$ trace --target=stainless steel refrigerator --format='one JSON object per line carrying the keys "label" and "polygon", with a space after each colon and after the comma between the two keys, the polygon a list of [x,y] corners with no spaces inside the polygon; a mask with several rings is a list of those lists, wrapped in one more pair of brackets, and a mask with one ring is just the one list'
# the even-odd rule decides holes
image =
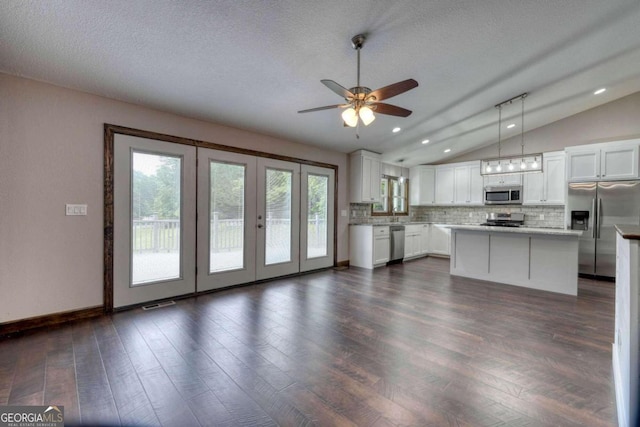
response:
{"label": "stainless steel refrigerator", "polygon": [[584,230],[579,242],[579,274],[613,278],[616,271],[616,233],[613,225],[620,224],[640,225],[640,181],[613,181],[605,182],[569,183],[567,206],[567,228]]}

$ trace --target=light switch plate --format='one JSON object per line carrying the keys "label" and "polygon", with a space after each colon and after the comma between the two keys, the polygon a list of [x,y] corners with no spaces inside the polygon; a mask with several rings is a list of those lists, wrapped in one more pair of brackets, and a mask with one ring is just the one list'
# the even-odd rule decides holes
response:
{"label": "light switch plate", "polygon": [[341,217],[347,217],[347,210],[341,210]]}
{"label": "light switch plate", "polygon": [[539,216],[539,220],[544,220],[545,218],[544,214],[540,214]]}
{"label": "light switch plate", "polygon": [[66,216],[86,216],[87,214],[87,205],[85,204],[66,204]]}

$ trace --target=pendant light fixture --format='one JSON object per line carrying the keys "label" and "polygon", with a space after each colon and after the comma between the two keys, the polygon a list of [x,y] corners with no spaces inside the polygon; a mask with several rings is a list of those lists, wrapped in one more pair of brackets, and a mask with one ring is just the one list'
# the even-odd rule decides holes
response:
{"label": "pendant light fixture", "polygon": [[[499,112],[498,123],[498,158],[485,159],[481,161],[481,175],[505,175],[535,172],[542,172],[542,153],[531,154],[527,155],[524,154],[524,101],[528,94],[527,92],[495,105]],[[521,100],[521,133],[520,138],[521,152],[519,156],[514,156],[502,157],[501,152],[501,134],[502,108],[506,105],[510,105],[517,100]],[[519,164],[519,168],[515,167]]]}

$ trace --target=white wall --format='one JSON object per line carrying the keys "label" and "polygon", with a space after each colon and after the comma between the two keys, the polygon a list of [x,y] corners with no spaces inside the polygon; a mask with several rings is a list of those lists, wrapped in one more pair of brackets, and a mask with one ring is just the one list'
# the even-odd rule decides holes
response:
{"label": "white wall", "polygon": [[[567,146],[581,145],[585,144],[637,138],[640,137],[640,91],[630,95],[611,102],[577,114],[525,133],[524,137],[525,147],[525,153],[533,153],[563,150]],[[446,161],[450,163],[498,157],[497,143],[487,147],[467,153]],[[520,136],[518,136],[501,142],[501,154],[505,156],[521,154]],[[526,111],[525,113],[525,128],[526,126]]]}
{"label": "white wall", "polygon": [[[338,211],[348,208],[348,155],[172,114],[0,73],[0,323],[42,315],[102,305],[103,299],[103,124],[107,123],[332,164],[338,166]],[[337,261],[348,260],[348,216],[337,218],[338,237]],[[65,203],[88,203],[88,215],[84,217],[65,217]]]}

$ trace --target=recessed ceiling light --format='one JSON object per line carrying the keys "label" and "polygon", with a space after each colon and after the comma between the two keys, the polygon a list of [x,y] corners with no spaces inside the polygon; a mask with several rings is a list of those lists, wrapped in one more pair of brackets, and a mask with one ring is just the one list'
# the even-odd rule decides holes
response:
{"label": "recessed ceiling light", "polygon": [[428,139],[423,140],[421,143],[423,144],[427,144],[431,141]]}
{"label": "recessed ceiling light", "polygon": [[447,153],[451,151],[451,150],[452,149],[448,148],[444,150],[444,153]]}
{"label": "recessed ceiling light", "polygon": [[512,123],[508,125],[507,128],[510,129],[515,127],[516,126],[515,123]]}
{"label": "recessed ceiling light", "polygon": [[401,130],[401,128],[400,127],[397,127],[393,128],[392,132],[395,133],[400,132]]}
{"label": "recessed ceiling light", "polygon": [[606,91],[606,88],[602,88],[597,90],[594,92],[594,95],[598,95]]}

